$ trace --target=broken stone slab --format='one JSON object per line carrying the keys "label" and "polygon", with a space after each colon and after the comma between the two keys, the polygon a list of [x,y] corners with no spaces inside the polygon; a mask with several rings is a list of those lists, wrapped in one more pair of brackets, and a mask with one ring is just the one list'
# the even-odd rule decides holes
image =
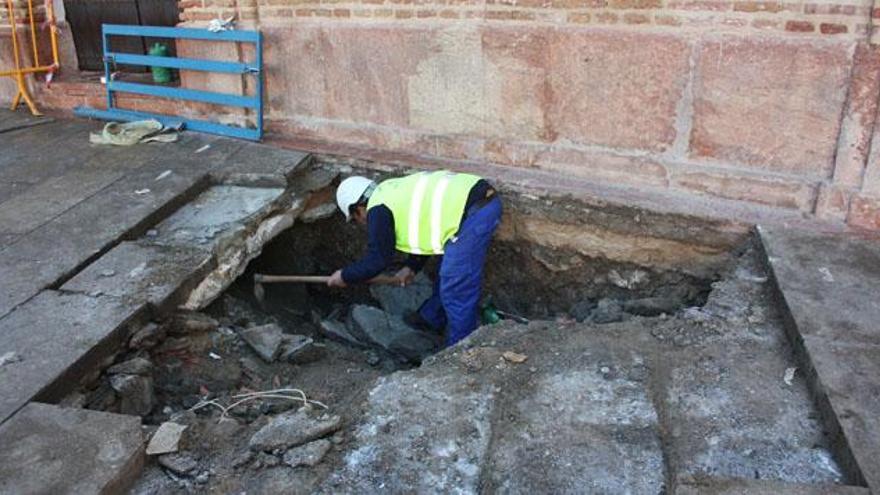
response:
{"label": "broken stone slab", "polygon": [[120,401],[120,413],[141,416],[147,415],[152,409],[154,404],[153,383],[152,378],[143,376],[133,375],[112,375],[110,378],[110,385],[118,394]]}
{"label": "broken stone slab", "polygon": [[303,466],[312,467],[318,464],[332,447],[332,443],[328,440],[324,439],[320,439],[297,447],[292,448],[286,452],[283,458],[284,463],[291,467],[296,467]]}
{"label": "broken stone slab", "polygon": [[178,475],[185,476],[193,474],[198,469],[198,462],[193,458],[187,454],[173,453],[158,456],[158,462],[161,466]]}
{"label": "broken stone slab", "polygon": [[365,342],[354,335],[344,323],[333,320],[322,320],[320,323],[320,327],[324,334],[333,339],[339,341],[353,345],[357,347],[366,347]]}
{"label": "broken stone slab", "polygon": [[179,447],[179,442],[183,433],[189,426],[169,421],[161,424],[151,438],[147,446],[146,455],[157,455],[177,452]]}
{"label": "broken stone slab", "polygon": [[148,375],[152,372],[153,366],[150,360],[141,357],[137,357],[132,359],[118,363],[108,368],[107,373],[111,375],[127,374],[128,375]]}
{"label": "broken stone slab", "polygon": [[649,317],[658,316],[662,314],[674,314],[681,306],[680,302],[674,298],[662,297],[651,297],[624,301],[623,306],[623,310],[628,313],[636,315]]}
{"label": "broken stone slab", "polygon": [[125,493],[140,474],[144,463],[143,435],[139,418],[91,410],[66,408],[31,402],[0,427],[0,493]]}
{"label": "broken stone slab", "polygon": [[391,352],[402,356],[410,360],[419,360],[435,351],[443,338],[438,334],[434,335],[426,332],[414,329],[406,324],[399,316],[392,315],[372,306],[357,305],[352,308],[351,320],[352,325],[366,335],[369,340]]}
{"label": "broken stone slab", "polygon": [[336,431],[341,427],[341,417],[325,415],[317,418],[312,416],[305,407],[298,410],[285,413],[272,418],[269,423],[255,433],[251,438],[249,444],[251,449],[257,451],[272,451],[280,449],[285,449],[318,439]]}
{"label": "broken stone slab", "polygon": [[322,350],[314,344],[314,339],[303,335],[285,335],[281,337],[283,338],[282,348],[279,360],[293,364],[304,364],[315,361],[321,358],[323,354]]}
{"label": "broken stone slab", "polygon": [[401,287],[393,285],[384,285],[376,284],[370,286],[370,293],[379,303],[383,310],[393,315],[403,316],[408,312],[418,310],[424,301],[428,299],[433,293],[433,285],[430,279],[422,272],[416,275],[411,284],[406,287]]}
{"label": "broken stone slab", "polygon": [[282,350],[281,346],[283,342],[283,330],[277,324],[271,323],[270,324],[248,328],[239,331],[240,335],[261,358],[268,363],[274,362],[278,357]]}
{"label": "broken stone slab", "polygon": [[298,219],[304,223],[313,223],[317,221],[329,218],[336,213],[338,207],[335,203],[329,202],[320,204],[307,210]]}

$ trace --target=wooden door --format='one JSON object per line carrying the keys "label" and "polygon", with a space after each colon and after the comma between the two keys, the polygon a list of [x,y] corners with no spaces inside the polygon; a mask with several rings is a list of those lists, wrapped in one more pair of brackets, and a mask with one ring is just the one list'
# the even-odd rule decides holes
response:
{"label": "wooden door", "polygon": [[[78,58],[80,70],[96,71],[103,70],[101,25],[106,24],[173,26],[177,25],[179,13],[176,0],[64,0],[66,16],[71,28]],[[167,40],[144,39],[136,37],[110,37],[111,49],[115,51],[142,54],[146,53],[149,43],[160,41],[167,43],[173,52],[175,45]],[[145,70],[141,67],[125,69]]]}

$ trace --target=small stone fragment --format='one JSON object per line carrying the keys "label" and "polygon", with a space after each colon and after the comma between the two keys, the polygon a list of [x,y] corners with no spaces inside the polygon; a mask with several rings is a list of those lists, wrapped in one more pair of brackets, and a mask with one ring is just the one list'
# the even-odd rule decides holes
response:
{"label": "small stone fragment", "polygon": [[153,381],[150,377],[146,377],[137,375],[121,375],[112,375],[110,378],[110,385],[117,393],[120,399],[120,413],[141,416],[147,415],[151,411],[154,402],[153,389]]}
{"label": "small stone fragment", "polygon": [[583,300],[576,303],[570,308],[569,313],[577,322],[581,323],[588,319],[596,305],[595,303],[589,300]]}
{"label": "small stone fragment", "polygon": [[148,375],[151,373],[153,366],[149,360],[141,357],[137,357],[135,358],[121,362],[110,367],[107,371],[108,374],[113,375],[119,374],[140,375]]}
{"label": "small stone fragment", "polygon": [[341,426],[341,420],[339,416],[327,416],[319,418],[314,418],[308,413],[307,408],[302,408],[297,411],[288,412],[275,417],[266,425],[255,433],[250,440],[250,448],[256,451],[272,451],[278,449],[285,449],[295,446],[320,438],[338,430]]}
{"label": "small stone fragment", "polygon": [[792,385],[797,369],[796,367],[790,367],[785,370],[783,379],[785,384],[788,386]]}
{"label": "small stone fragment", "polygon": [[502,355],[503,359],[507,361],[512,363],[519,364],[523,363],[529,358],[525,355],[511,351],[505,351]]}
{"label": "small stone fragment", "polygon": [[676,299],[667,297],[650,297],[646,298],[625,301],[622,308],[628,313],[647,317],[658,316],[664,313],[675,313],[681,305]]}
{"label": "small stone fragment", "polygon": [[198,468],[198,463],[191,456],[184,454],[173,453],[159,456],[158,458],[158,462],[161,466],[178,475],[184,476],[192,473]]}
{"label": "small stone fragment", "polygon": [[600,300],[597,305],[590,318],[592,322],[602,324],[622,321],[623,317],[623,311],[619,302],[613,299],[607,298]]}
{"label": "small stone fragment", "polygon": [[302,335],[282,335],[283,340],[280,360],[294,364],[303,364],[316,361],[322,357],[322,351],[319,347],[315,346],[312,338]]}
{"label": "small stone fragment", "polygon": [[109,269],[101,271],[100,276],[106,278],[114,276],[116,273],[116,271],[112,269]]}
{"label": "small stone fragment", "polygon": [[181,435],[188,426],[168,421],[161,424],[150,440],[146,449],[146,455],[157,455],[177,452]]}
{"label": "small stone fragment", "polygon": [[325,439],[320,439],[304,445],[292,448],[286,452],[283,458],[284,463],[291,467],[306,466],[311,467],[317,465],[323,458],[332,446],[331,442]]}
{"label": "small stone fragment", "polygon": [[154,323],[148,323],[133,334],[129,341],[129,348],[134,349],[149,349],[156,346],[161,341],[165,338],[166,334],[165,330]]}
{"label": "small stone fragment", "polygon": [[191,311],[176,313],[167,326],[168,334],[176,336],[210,332],[218,328],[219,322],[215,319],[202,313]]}
{"label": "small stone fragment", "polygon": [[281,345],[283,341],[283,331],[277,324],[268,324],[241,330],[240,333],[241,337],[252,347],[263,360],[269,363],[274,362],[281,352]]}
{"label": "small stone fragment", "polygon": [[10,351],[0,355],[0,367],[13,363],[21,361],[21,357],[14,352]]}

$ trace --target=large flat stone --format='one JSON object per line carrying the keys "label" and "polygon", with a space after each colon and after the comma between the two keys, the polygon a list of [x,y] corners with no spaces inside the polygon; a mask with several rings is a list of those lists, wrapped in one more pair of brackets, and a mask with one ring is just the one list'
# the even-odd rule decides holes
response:
{"label": "large flat stone", "polygon": [[776,280],[795,321],[801,337],[816,337],[830,341],[880,345],[880,306],[877,302],[880,291],[876,283],[880,278],[880,241],[860,238],[844,234],[821,234],[762,227],[760,233]]}
{"label": "large flat stone", "polygon": [[27,111],[23,109],[16,111],[10,111],[4,109],[0,111],[0,133],[2,133],[14,130],[27,128],[52,122],[54,120],[50,117],[40,117],[34,116]]}
{"label": "large flat stone", "polygon": [[144,462],[143,439],[139,418],[82,409],[66,409],[50,404],[30,403],[0,428],[0,494],[124,493],[140,474]]}
{"label": "large flat stone", "polygon": [[200,249],[178,246],[162,246],[133,242],[123,242],[91,264],[62,286],[62,290],[87,294],[99,293],[112,296],[133,304],[149,303],[157,307],[166,309],[175,304],[175,294],[194,288],[195,284],[215,266],[213,258]]}
{"label": "large flat stone", "polygon": [[839,435],[845,463],[853,475],[862,477],[872,491],[880,490],[880,370],[880,308],[877,304],[878,292],[876,281],[880,278],[880,242],[847,234],[830,234],[781,229],[760,228],[759,232],[782,300],[789,311],[790,327],[796,348],[807,361],[812,386],[832,432]]}
{"label": "large flat stone", "polygon": [[124,325],[133,318],[140,308],[126,305],[113,298],[45,291],[0,320],[0,355],[13,351],[19,359],[0,368],[0,422],[5,421],[28,402],[37,398],[48,400],[76,385],[75,379],[113,351],[122,343]]}
{"label": "large flat stone", "polygon": [[284,190],[280,188],[257,188],[221,185],[210,188],[162,222],[155,226],[158,235],[149,241],[157,244],[172,246],[210,247],[220,236],[228,236],[245,228],[245,220],[263,210],[268,209],[273,201],[279,198]]}
{"label": "large flat stone", "polygon": [[869,495],[870,491],[863,487],[827,484],[810,484],[788,483],[765,480],[735,479],[721,479],[706,478],[702,479],[689,479],[679,483],[674,492],[675,495]]}
{"label": "large flat stone", "polygon": [[806,176],[825,178],[830,174],[840,125],[839,117],[843,109],[849,72],[849,47],[843,44],[822,45],[795,41],[773,41],[729,36],[701,43],[698,54],[694,87],[693,127],[690,154],[696,157]]}
{"label": "large flat stone", "polygon": [[548,104],[546,119],[549,130],[545,140],[567,139],[573,142],[619,148],[631,148],[660,151],[670,147],[676,136],[675,122],[676,108],[686,85],[689,70],[690,44],[682,38],[668,35],[617,32],[596,30],[584,31],[556,30],[547,58],[548,76],[552,99]]}
{"label": "large flat stone", "polygon": [[304,152],[273,147],[257,144],[246,143],[223,162],[216,170],[215,177],[218,182],[228,185],[232,185],[256,187],[285,187],[291,182],[291,178],[311,161],[311,155]]}

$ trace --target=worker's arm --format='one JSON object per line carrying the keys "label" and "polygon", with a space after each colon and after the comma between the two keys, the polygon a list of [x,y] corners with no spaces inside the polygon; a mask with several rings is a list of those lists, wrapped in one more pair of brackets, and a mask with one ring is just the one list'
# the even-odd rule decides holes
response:
{"label": "worker's arm", "polygon": [[358,261],[344,268],[341,275],[345,284],[355,284],[365,282],[382,273],[392,262],[395,250],[394,220],[390,210],[382,204],[368,210],[367,215],[368,245],[367,253]]}

